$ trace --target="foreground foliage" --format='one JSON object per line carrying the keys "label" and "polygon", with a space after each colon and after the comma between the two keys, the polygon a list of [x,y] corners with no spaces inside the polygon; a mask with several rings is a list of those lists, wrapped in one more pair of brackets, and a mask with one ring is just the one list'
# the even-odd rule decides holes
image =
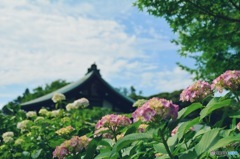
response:
{"label": "foreground foliage", "polygon": [[47,109],[42,109],[38,112],[38,116],[35,112],[29,112],[27,113],[19,109],[16,115],[10,115],[0,114],[1,125],[0,126],[0,134],[4,134],[6,132],[11,132],[14,134],[10,136],[3,136],[0,145],[0,159],[22,158],[26,159],[39,158],[45,159],[48,158],[52,158],[52,154],[56,146],[58,146],[63,142],[72,138],[72,136],[81,136],[88,133],[92,132],[94,129],[94,125],[91,123],[97,122],[102,116],[111,112],[109,109],[96,108],[90,109],[74,109],[67,111],[60,109],[52,111],[48,111]]}
{"label": "foreground foliage", "polygon": [[[148,100],[140,100],[135,103],[136,110],[131,114],[120,115],[116,114],[111,114],[105,115],[103,110],[95,109],[91,110],[85,109],[89,103],[87,99],[80,99],[66,106],[66,111],[62,109],[51,111],[45,109],[41,109],[37,116],[36,112],[24,112],[19,110],[16,116],[9,116],[1,115],[1,119],[4,123],[1,127],[2,139],[0,150],[1,158],[32,158],[87,159],[116,159],[120,158],[127,159],[175,159],[198,158],[202,159],[209,158],[219,158],[223,157],[234,158],[239,158],[240,146],[240,108],[239,110],[240,102],[239,98],[240,92],[240,71],[227,71],[216,79],[210,84],[203,81],[199,81],[190,86],[183,91],[180,96],[180,100],[193,102],[189,106],[179,111],[179,107],[171,101],[159,98],[152,98]],[[216,91],[220,92],[224,89],[230,92],[221,97],[213,97]],[[56,94],[53,98],[56,104],[64,99],[64,95]],[[194,113],[199,115],[193,117],[190,115]]]}

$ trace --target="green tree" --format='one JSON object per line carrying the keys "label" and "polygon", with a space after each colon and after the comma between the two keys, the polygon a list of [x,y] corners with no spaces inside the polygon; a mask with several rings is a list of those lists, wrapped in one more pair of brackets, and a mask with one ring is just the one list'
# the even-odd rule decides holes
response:
{"label": "green tree", "polygon": [[70,83],[63,80],[56,80],[49,84],[46,84],[45,87],[43,87],[39,86],[33,89],[32,93],[30,92],[28,88],[24,91],[23,95],[19,96],[15,99],[12,101],[11,101],[4,106],[2,110],[3,110],[4,113],[10,114],[14,114],[16,111],[14,110],[18,110],[15,108],[19,106],[19,104],[29,101],[33,99],[35,99],[44,95],[52,92]]}
{"label": "green tree", "polygon": [[181,45],[180,51],[180,55],[192,58],[195,60],[195,68],[190,68],[178,63],[180,67],[195,75],[195,79],[202,79],[210,81],[228,69],[240,69],[240,0],[220,0],[222,1],[196,0],[138,0],[133,4],[141,10],[147,12],[152,15],[165,18],[174,32],[178,34],[178,38],[173,40],[174,44]]}
{"label": "green tree", "polygon": [[134,100],[142,99],[146,99],[147,97],[142,96],[142,92],[141,90],[137,92],[136,88],[134,86],[130,86],[130,88],[123,87],[115,88],[116,90],[124,95],[129,97],[133,99]]}
{"label": "green tree", "polygon": [[53,83],[47,84],[43,87],[41,86],[37,86],[39,87],[34,88],[32,93],[28,90],[30,89],[26,89],[22,96],[18,97],[20,99],[16,100],[20,102],[18,103],[23,103],[31,100],[42,96],[46,94],[50,93],[68,84],[70,84],[64,80],[54,80],[56,81],[51,82]]}

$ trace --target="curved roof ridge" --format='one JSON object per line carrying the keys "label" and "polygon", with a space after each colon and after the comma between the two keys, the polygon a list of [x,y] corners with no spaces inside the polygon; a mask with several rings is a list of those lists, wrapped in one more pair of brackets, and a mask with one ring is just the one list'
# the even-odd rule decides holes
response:
{"label": "curved roof ridge", "polygon": [[130,103],[134,103],[135,102],[134,100],[118,91],[113,87],[106,81],[103,79],[99,73],[99,69],[98,71],[95,67],[94,69],[90,70],[86,75],[79,80],[75,82],[69,84],[59,89],[47,94],[40,97],[27,102],[20,104],[24,107],[27,106],[44,102],[51,100],[52,96],[53,98],[54,93],[59,93],[66,94],[74,89],[78,87],[80,87],[94,76],[95,77],[99,79],[106,88],[111,92],[108,93],[112,93],[115,94],[120,97],[120,99],[127,101]]}
{"label": "curved roof ridge", "polygon": [[70,90],[71,90],[76,87],[82,84],[90,78],[94,73],[92,70],[91,72],[87,73],[84,77],[77,81],[69,84],[57,90],[52,92],[45,95],[29,101],[21,104],[21,106],[23,106],[36,103],[39,102],[45,101],[51,99],[55,92],[56,93],[60,93],[64,94]]}

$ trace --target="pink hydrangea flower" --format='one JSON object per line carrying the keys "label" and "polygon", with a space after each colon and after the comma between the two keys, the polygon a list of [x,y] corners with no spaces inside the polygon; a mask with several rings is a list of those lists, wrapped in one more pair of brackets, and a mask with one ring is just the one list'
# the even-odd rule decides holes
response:
{"label": "pink hydrangea flower", "polygon": [[56,147],[53,153],[53,157],[58,157],[59,159],[63,159],[69,155],[72,154],[76,154],[80,152],[84,149],[87,149],[87,147],[89,143],[91,140],[91,139],[85,136],[77,137],[79,136],[74,136],[69,140],[64,141],[61,145]]}
{"label": "pink hydrangea flower", "polygon": [[117,130],[120,127],[126,126],[130,124],[131,124],[131,120],[128,118],[122,115],[119,115],[112,114],[104,116],[103,116],[101,120],[98,121],[95,127],[95,136],[102,136],[108,138],[112,138],[113,136],[112,132]]}
{"label": "pink hydrangea flower", "polygon": [[76,147],[77,146],[79,142],[78,143],[79,137],[77,136],[75,136],[71,138],[70,141],[70,146],[72,147]]}
{"label": "pink hydrangea flower", "polygon": [[57,146],[53,153],[53,158],[56,157],[58,157],[58,159],[64,159],[69,153],[68,149],[64,147],[60,146]]}
{"label": "pink hydrangea flower", "polygon": [[66,156],[70,153],[69,152],[65,147],[61,147],[59,153],[59,154],[61,157]]}
{"label": "pink hydrangea flower", "polygon": [[131,120],[128,118],[122,115],[117,115],[112,114],[104,116],[103,116],[101,120],[98,121],[96,125],[96,129],[98,129],[104,127],[115,129],[115,128],[125,126],[131,124]]}
{"label": "pink hydrangea flower", "polygon": [[178,127],[174,128],[171,132],[171,136],[173,136],[177,133],[178,129]]}
{"label": "pink hydrangea flower", "polygon": [[142,114],[143,118],[147,121],[149,121],[153,118],[156,113],[153,109],[149,108],[146,108],[143,112]]}
{"label": "pink hydrangea flower", "polygon": [[224,89],[234,91],[234,90],[238,90],[240,86],[240,71],[238,70],[230,70],[226,71],[226,72],[222,74],[214,80],[213,81],[211,86],[213,90],[214,89],[215,89],[221,93],[223,90]]}
{"label": "pink hydrangea flower", "polygon": [[183,101],[188,101],[192,102],[197,101],[203,99],[209,95],[213,94],[212,90],[211,89],[211,85],[207,82],[202,81],[198,81],[192,85],[188,87],[184,90],[182,92],[180,95],[180,100]]}
{"label": "pink hydrangea flower", "polygon": [[148,122],[152,120],[157,116],[161,117],[162,119],[166,119],[171,118],[175,120],[177,118],[178,114],[178,109],[179,109],[178,105],[173,104],[172,102],[165,99],[157,98],[153,98],[149,100],[141,107],[140,107],[133,112],[132,116],[135,122],[139,120],[143,121],[144,122]]}
{"label": "pink hydrangea flower", "polygon": [[102,136],[104,138],[113,139],[114,138],[113,134],[109,132],[109,128],[106,128],[102,127],[100,128],[95,130],[94,135],[94,137],[97,137]]}

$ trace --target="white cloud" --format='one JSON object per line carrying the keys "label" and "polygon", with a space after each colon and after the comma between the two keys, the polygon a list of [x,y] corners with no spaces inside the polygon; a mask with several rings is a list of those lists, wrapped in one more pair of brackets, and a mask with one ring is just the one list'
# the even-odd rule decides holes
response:
{"label": "white cloud", "polygon": [[165,70],[157,72],[146,72],[141,75],[141,84],[145,89],[147,88],[151,88],[155,89],[153,91],[157,93],[162,92],[170,92],[176,90],[183,89],[192,84],[192,80],[190,75],[186,72],[177,67],[176,67],[171,70]]}
{"label": "white cloud", "polygon": [[[144,89],[152,89],[156,91],[164,91],[176,89],[186,85],[189,81],[181,82],[178,83],[177,77],[183,81],[187,74],[177,69],[164,71],[160,70],[155,73],[159,66],[151,62],[161,55],[156,56],[156,52],[169,51],[176,51],[177,47],[170,43],[168,35],[164,34],[159,34],[158,28],[152,26],[148,29],[143,27],[144,21],[143,19],[142,24],[133,22],[132,26],[120,21],[119,19],[127,19],[132,13],[131,2],[127,1],[122,1],[117,4],[110,0],[102,2],[98,1],[70,2],[57,1],[51,2],[47,0],[30,1],[24,0],[2,0],[0,6],[0,36],[0,69],[0,85],[4,86],[21,85],[23,90],[28,86],[38,85],[50,82],[57,79],[65,79],[68,81],[74,81],[79,79],[85,74],[88,67],[94,62],[98,65],[104,78],[117,86],[123,86],[132,85],[144,91]],[[1,94],[0,96],[6,98],[10,99],[9,92],[6,92],[7,96]],[[133,27],[131,33],[128,32],[128,27]],[[147,25],[151,26],[149,20]],[[14,92],[12,98],[16,97]],[[2,102],[0,97],[0,104]]]}
{"label": "white cloud", "polygon": [[4,33],[1,39],[0,58],[5,60],[0,64],[0,68],[6,68],[0,71],[4,74],[0,80],[0,84],[5,84],[29,82],[40,80],[43,78],[47,78],[52,80],[58,78],[67,78],[73,76],[71,79],[75,79],[74,76],[81,72],[85,72],[86,68],[95,61],[101,65],[111,66],[110,72],[118,71],[121,65],[122,64],[113,59],[126,58],[124,62],[126,65],[128,59],[134,57],[139,54],[131,45],[135,40],[134,38],[127,35],[124,31],[121,25],[112,20],[97,20],[81,17],[76,18],[56,13],[48,15],[48,12],[42,11],[39,8],[35,10],[36,6],[32,4],[24,4],[28,6],[23,10],[5,8],[0,13],[4,20],[1,23],[0,32]]}

